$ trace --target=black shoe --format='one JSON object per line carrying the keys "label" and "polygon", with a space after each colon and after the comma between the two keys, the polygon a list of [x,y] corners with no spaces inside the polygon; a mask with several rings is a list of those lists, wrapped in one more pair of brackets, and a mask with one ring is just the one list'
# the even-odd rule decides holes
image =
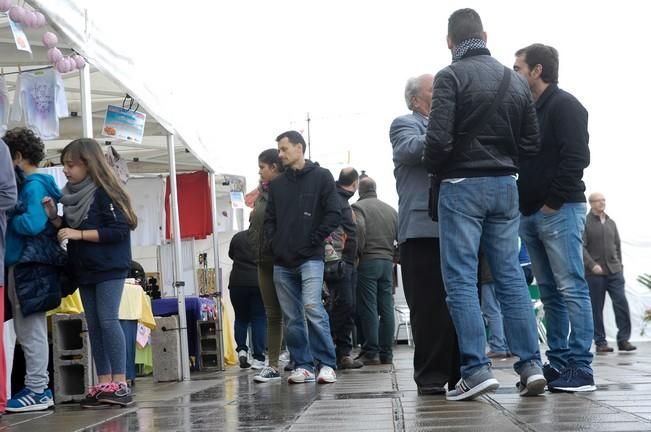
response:
{"label": "black shoe", "polygon": [[431,386],[418,386],[418,395],[442,395],[446,394],[446,390],[444,386],[438,386],[435,385]]}
{"label": "black shoe", "polygon": [[542,367],[544,377],[547,382],[548,383],[549,383],[556,380],[556,379],[560,378],[561,374],[557,369],[553,367],[548,363],[547,363]]}
{"label": "black shoe", "polygon": [[89,387],[88,393],[86,395],[79,403],[82,408],[91,409],[96,409],[100,408],[102,409],[111,407],[112,406],[98,401],[97,396],[101,391],[99,385]]}
{"label": "black shoe", "polygon": [[133,402],[132,398],[131,393],[126,383],[122,383],[118,384],[114,383],[110,383],[106,388],[102,389],[96,397],[99,402],[109,404],[123,406],[125,407],[129,405]]}
{"label": "black shoe", "polygon": [[391,357],[386,357],[380,356],[380,363],[383,364],[393,364],[393,358]]}
{"label": "black shoe", "polygon": [[550,392],[566,392],[570,393],[579,392],[591,392],[596,390],[593,375],[575,367],[568,367],[562,372],[560,377],[556,380],[548,383],[548,388]]}
{"label": "black shoe", "polygon": [[290,371],[290,372],[294,370],[295,368],[295,363],[292,361],[291,361],[287,363],[288,364],[284,366],[284,371]]}
{"label": "black shoe", "polygon": [[614,352],[614,349],[606,344],[596,345],[596,352],[599,353],[605,353]]}
{"label": "black shoe", "polygon": [[381,363],[378,354],[372,355],[371,355],[367,353],[357,359],[360,361],[365,365],[380,365]]}
{"label": "black shoe", "polygon": [[633,351],[637,349],[637,347],[633,345],[628,341],[623,341],[625,342],[618,343],[618,347],[619,351]]}
{"label": "black shoe", "polygon": [[361,368],[365,365],[362,361],[353,359],[351,356],[344,356],[339,359],[337,363],[337,367],[340,369],[356,369]]}

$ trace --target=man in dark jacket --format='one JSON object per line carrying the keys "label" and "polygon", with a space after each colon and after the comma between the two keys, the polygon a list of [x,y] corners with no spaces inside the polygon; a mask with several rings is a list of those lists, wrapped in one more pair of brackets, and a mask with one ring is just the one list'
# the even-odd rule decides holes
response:
{"label": "man in dark jacket", "polygon": [[405,89],[405,102],[412,113],[397,117],[390,126],[390,138],[393,152],[394,174],[399,201],[398,237],[401,273],[405,298],[409,307],[411,327],[414,341],[413,374],[420,395],[445,394],[445,386],[452,388],[459,379],[459,355],[456,332],[445,299],[446,295],[441,272],[439,234],[438,224],[428,216],[428,198],[429,178],[423,162],[425,137],[432,100],[433,75],[426,74],[408,79]]}
{"label": "man in dark jacket", "polygon": [[582,234],[586,218],[585,188],[582,178],[584,169],[589,165],[588,130],[588,113],[576,98],[558,87],[558,52],[553,47],[535,44],[517,51],[514,69],[526,79],[534,97],[540,129],[541,151],[536,157],[522,161],[518,183],[521,214],[520,234],[528,249],[544,307],[547,327],[549,365],[545,365],[544,371],[551,391],[595,391],[591,347],[594,329],[589,289],[584,276]]}
{"label": "man in dark jacket", "polygon": [[615,221],[605,213],[606,201],[603,194],[596,192],[589,195],[589,202],[591,210],[586,217],[585,230],[583,236],[583,260],[592,303],[594,327],[594,339],[597,352],[611,352],[615,350],[607,344],[603,318],[603,310],[606,292],[610,295],[612,303],[618,330],[616,337],[619,351],[633,351],[637,348],[628,341],[631,335],[631,322],[628,302],[626,298],[621,249],[621,241]]}
{"label": "man in dark jacket", "polygon": [[315,382],[314,360],[321,364],[317,380],[321,383],[335,382],[336,355],[330,331],[329,319],[321,300],[324,269],[324,240],[341,224],[341,211],[334,180],[330,172],[305,159],[304,155],[306,144],[302,136],[297,131],[289,131],[277,136],[279,156],[286,170],[271,181],[264,225],[265,239],[271,243],[274,259],[274,281],[283,313],[286,318],[286,343],[291,356],[295,363],[295,369],[288,379],[290,383]]}
{"label": "man in dark jacket", "polygon": [[340,260],[343,267],[343,276],[337,280],[325,280],[330,294],[330,320],[332,333],[336,349],[337,361],[337,367],[344,369],[363,368],[363,363],[358,360],[354,360],[351,355],[352,347],[352,333],[354,326],[354,320],[353,275],[357,249],[356,226],[352,210],[348,200],[354,195],[357,190],[359,177],[357,172],[352,166],[341,170],[339,177],[336,184],[342,218],[341,224],[331,235],[332,243],[338,256],[336,261]]}
{"label": "man in dark jacket", "polygon": [[[448,400],[472,399],[499,386],[490,368],[491,364],[485,353],[486,336],[477,293],[478,252],[481,243],[485,250],[496,284],[496,295],[503,307],[504,323],[513,354],[520,358],[513,366],[520,377],[518,387],[521,395],[528,396],[543,393],[546,383],[542,373],[535,319],[531,311],[530,296],[518,261],[518,195],[516,181],[518,160],[535,154],[538,149],[538,133],[535,112],[530,92],[524,80],[492,58],[485,44],[486,36],[479,16],[473,9],[460,9],[450,16],[448,26],[448,44],[453,56],[453,63],[439,72],[434,81],[432,106],[426,138],[425,158],[428,169],[441,180],[438,208],[443,276],[447,293],[447,300],[457,333],[461,357],[461,379],[454,389],[447,393]],[[481,119],[495,104],[495,110],[489,118]],[[501,101],[495,97],[503,85],[504,95]]]}
{"label": "man in dark jacket", "polygon": [[393,292],[393,262],[397,233],[398,215],[395,209],[377,198],[375,181],[368,176],[360,181],[359,193],[360,199],[352,205],[358,224],[358,245],[360,260],[358,268],[357,307],[365,339],[360,360],[365,364],[391,364],[393,360],[392,348],[395,330]]}

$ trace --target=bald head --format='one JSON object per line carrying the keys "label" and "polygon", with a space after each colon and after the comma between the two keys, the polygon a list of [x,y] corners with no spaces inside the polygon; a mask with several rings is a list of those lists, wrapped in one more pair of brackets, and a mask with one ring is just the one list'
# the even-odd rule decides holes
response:
{"label": "bald head", "polygon": [[413,77],[408,79],[405,89],[405,99],[408,108],[412,111],[417,112],[427,117],[431,111],[432,91],[434,76],[430,74],[425,74],[417,77]]}
{"label": "bald head", "polygon": [[595,192],[589,195],[589,202],[591,209],[592,213],[599,216],[605,212],[606,202],[605,198],[603,194],[599,192]]}
{"label": "bald head", "polygon": [[337,184],[342,187],[353,192],[357,190],[359,175],[357,171],[352,167],[346,167],[341,170],[338,179]]}
{"label": "bald head", "polygon": [[360,199],[364,198],[370,195],[376,196],[376,182],[372,178],[367,176],[360,180],[359,185],[359,193]]}

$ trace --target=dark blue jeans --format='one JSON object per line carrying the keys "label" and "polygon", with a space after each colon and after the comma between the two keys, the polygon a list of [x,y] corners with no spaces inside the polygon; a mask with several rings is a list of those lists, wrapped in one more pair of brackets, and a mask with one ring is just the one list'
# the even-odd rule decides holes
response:
{"label": "dark blue jeans", "polygon": [[235,312],[234,333],[238,352],[242,350],[249,352],[247,344],[247,333],[250,324],[252,329],[252,340],[253,358],[261,361],[265,361],[266,335],[266,329],[267,325],[265,309],[259,289],[256,285],[255,287],[229,287],[230,291],[230,298]]}
{"label": "dark blue jeans", "polygon": [[559,210],[548,214],[539,211],[532,215],[522,217],[520,225],[520,235],[527,247],[532,263],[534,273],[539,287],[545,315],[549,350],[546,353],[551,365],[559,370],[569,366],[577,367],[592,375],[592,364],[593,355],[590,350],[594,333],[593,315],[589,291],[584,272],[582,235],[584,230],[586,211],[586,203],[565,203]]}
{"label": "dark blue jeans", "polygon": [[336,281],[326,282],[331,296],[329,308],[330,325],[336,349],[337,359],[346,356],[350,356],[352,348],[352,334],[354,326],[354,316],[353,283],[352,279],[353,265],[344,261],[344,277],[340,280]]}
{"label": "dark blue jeans", "polygon": [[511,176],[468,178],[456,183],[444,182],[440,186],[439,205],[439,221],[442,268],[450,313],[456,329],[461,357],[461,376],[466,378],[489,366],[490,362],[485,353],[486,337],[477,288],[478,252],[481,246],[485,251],[495,284],[495,293],[502,310],[504,329],[511,352],[520,359],[513,365],[517,374],[526,375],[528,368],[541,366],[536,323],[529,293],[519,261],[518,230],[520,216],[518,207],[519,197],[515,178]]}
{"label": "dark blue jeans", "polygon": [[618,331],[616,341],[621,343],[629,340],[631,335],[631,324],[629,306],[625,294],[625,280],[622,272],[605,275],[589,275],[586,277],[590,290],[590,294],[592,303],[594,326],[594,339],[596,345],[607,345],[603,319],[603,310],[606,292],[609,294],[612,301]]}
{"label": "dark blue jeans", "polygon": [[365,340],[362,350],[371,357],[379,353],[380,357],[389,362],[392,358],[392,349],[395,326],[394,304],[393,297],[393,264],[391,260],[373,259],[362,261],[358,267],[357,302],[357,309],[362,325]]}

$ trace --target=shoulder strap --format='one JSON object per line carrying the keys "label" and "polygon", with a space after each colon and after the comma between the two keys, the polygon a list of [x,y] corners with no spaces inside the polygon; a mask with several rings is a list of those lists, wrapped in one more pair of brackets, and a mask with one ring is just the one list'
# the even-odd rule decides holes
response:
{"label": "shoulder strap", "polygon": [[504,73],[495,99],[490,107],[485,111],[472,129],[460,137],[460,147],[464,147],[470,144],[475,138],[480,131],[484,128],[503,100],[511,80],[511,70],[504,65]]}

